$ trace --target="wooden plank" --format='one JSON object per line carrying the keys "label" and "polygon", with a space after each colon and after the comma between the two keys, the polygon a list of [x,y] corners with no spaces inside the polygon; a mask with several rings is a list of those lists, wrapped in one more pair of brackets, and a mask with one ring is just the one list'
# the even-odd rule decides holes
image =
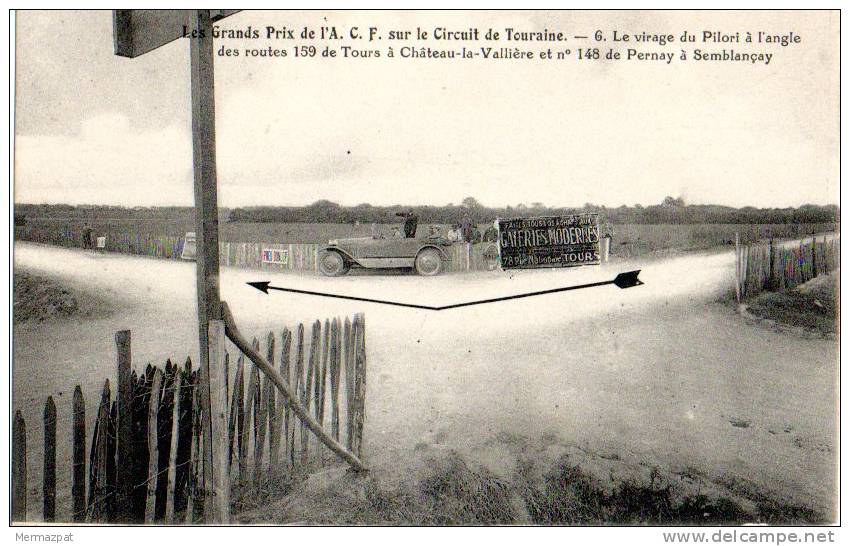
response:
{"label": "wooden plank", "polygon": [[259,371],[255,365],[252,365],[248,383],[246,408],[244,440],[245,457],[244,473],[240,479],[248,480],[248,459],[249,453],[253,459],[253,450],[251,447],[251,441],[255,444],[258,431],[258,402],[260,385],[259,380]]}
{"label": "wooden plank", "polygon": [[355,381],[354,374],[354,336],[350,319],[346,317],[344,323],[344,334],[345,354],[344,367],[345,381],[346,403],[346,447],[351,451],[353,443],[353,419],[354,385]]}
{"label": "wooden plank", "polygon": [[189,488],[187,507],[185,513],[185,523],[202,522],[202,518],[206,492],[205,487],[203,466],[204,462],[203,454],[202,411],[198,381],[199,372],[195,372],[193,379],[192,415],[191,438],[191,446]]}
{"label": "wooden plank", "polygon": [[[316,320],[312,326],[310,349],[307,365],[306,375],[305,394],[304,398],[302,402],[305,409],[309,412],[311,403],[313,385],[319,352],[318,344],[320,337],[320,323]],[[301,449],[301,466],[306,467],[309,461],[309,448],[310,438],[307,427],[302,422]]]}
{"label": "wooden plank", "polygon": [[178,451],[180,432],[181,390],[182,374],[178,369],[174,375],[173,390],[173,402],[172,409],[171,432],[168,467],[167,474],[167,489],[166,498],[165,521],[169,525],[175,523],[176,486]]}
{"label": "wooden plank", "polygon": [[42,488],[43,500],[43,522],[55,522],[56,513],[56,407],[51,395],[47,397],[43,414],[44,433],[43,446],[43,457]]}
{"label": "wooden plank", "polygon": [[132,493],[133,447],[130,439],[132,438],[133,390],[131,379],[131,331],[123,330],[115,333],[115,340],[117,352],[117,374],[118,382],[116,396],[118,404],[118,428],[117,433],[120,440],[117,443],[117,480],[118,488],[115,503],[116,519],[121,522],[127,522],[131,520],[132,506],[131,497]]}
{"label": "wooden plank", "polygon": [[[318,379],[316,414],[317,421],[324,427],[325,401],[326,386],[330,352],[330,322],[327,318],[324,324],[321,363],[318,374]],[[319,443],[319,459],[320,463],[324,461],[325,452],[323,444]]]}
{"label": "wooden plank", "polygon": [[339,441],[339,394],[340,372],[341,350],[341,338],[339,330],[339,322],[338,318],[334,318],[331,327],[331,347],[330,363],[331,407],[331,425],[332,435],[335,440]]}
{"label": "wooden plank", "polygon": [[240,354],[238,361],[239,376],[237,378],[239,390],[236,420],[238,447],[237,451],[238,467],[238,480],[244,479],[246,470],[247,456],[246,451],[248,447],[248,422],[246,422],[245,390],[244,381],[244,355]]}
{"label": "wooden plank", "polygon": [[80,522],[85,520],[86,500],[86,440],[85,436],[86,430],[85,402],[80,386],[76,385],[73,396],[73,433],[72,486],[71,490],[72,500],[72,522]]}
{"label": "wooden plank", "polygon": [[354,425],[353,440],[353,451],[357,457],[362,457],[362,442],[365,417],[366,375],[365,323],[365,315],[361,314],[355,316],[354,328],[355,340],[355,383],[354,406],[354,416],[353,421]]}
{"label": "wooden plank", "polygon": [[146,478],[144,481],[146,489],[146,500],[144,518],[145,524],[153,523],[155,514],[156,484],[158,473],[158,412],[161,394],[162,374],[159,368],[155,368],[152,376],[151,393],[148,405],[147,425],[148,439],[148,465]]}
{"label": "wooden plank", "polygon": [[[305,397],[304,390],[304,364],[303,359],[304,329],[303,324],[299,324],[297,331],[296,360],[295,365],[293,382],[295,387],[294,392],[303,405]],[[293,422],[291,444],[291,461],[294,467],[296,462],[295,449],[295,428]],[[302,442],[305,435],[305,426],[302,422],[301,427],[301,434]]]}
{"label": "wooden plank", "polygon": [[257,414],[258,423],[255,443],[254,470],[254,484],[260,484],[265,471],[264,458],[269,414],[268,409],[268,398],[270,387],[268,378],[263,374],[257,402],[258,409]]}
{"label": "wooden plank", "polygon": [[26,425],[19,409],[14,415],[12,445],[12,508],[12,522],[27,522],[27,450]]}
{"label": "wooden plank", "polygon": [[212,417],[211,421],[212,453],[212,482],[213,500],[206,505],[206,522],[225,525],[230,522],[230,480],[228,466],[228,409],[226,344],[225,325],[221,319],[210,320],[209,329],[209,346],[211,407]]}
{"label": "wooden plank", "polygon": [[86,517],[86,521],[101,521],[103,513],[103,499],[106,487],[106,450],[109,406],[110,402],[110,393],[109,380],[107,379],[103,387],[92,443],[90,465],[89,504]]}
{"label": "wooden plank", "polygon": [[139,56],[158,48],[180,38],[184,35],[184,27],[192,28],[192,22],[193,10],[172,10],[138,9],[136,10],[113,10],[113,25],[114,51],[116,55],[131,58]]}
{"label": "wooden plank", "polygon": [[[276,472],[280,463],[280,454],[283,449],[284,453],[288,435],[288,421],[287,417],[288,411],[284,396],[278,396],[277,399],[275,418],[275,428],[277,437],[274,450],[270,460],[270,467]],[[288,382],[288,370],[289,348],[288,330],[284,329],[281,335],[281,351],[279,369],[281,374]]]}
{"label": "wooden plank", "polygon": [[234,377],[234,385],[232,391],[228,424],[228,463],[230,470],[230,474],[238,476],[239,472],[236,470],[240,464],[239,458],[241,453],[240,449],[242,424],[239,419],[244,417],[243,397],[242,399],[244,357],[241,354],[237,360],[237,365]]}
{"label": "wooden plank", "polygon": [[109,522],[116,522],[118,515],[118,504],[114,502],[117,497],[117,468],[116,464],[117,458],[117,431],[118,427],[117,414],[117,401],[113,400],[110,407],[107,422],[106,480],[107,492],[104,498],[105,502],[106,517]]}
{"label": "wooden plank", "polygon": [[[278,447],[280,440],[280,419],[277,405],[278,401],[273,385],[267,381],[268,390],[266,398],[269,424],[269,471],[272,472],[278,466],[278,455],[279,451]],[[267,339],[267,360],[273,367],[275,364],[275,338],[273,333],[269,332]]]}
{"label": "wooden plank", "polygon": [[[282,332],[280,371],[281,375],[291,388],[290,357],[291,334],[287,327]],[[291,455],[289,439],[290,437],[290,430],[292,418],[292,411],[288,404],[286,404],[286,400],[282,400],[282,404],[279,407],[283,414],[283,437],[281,440],[282,449],[286,460],[291,462]]]}
{"label": "wooden plank", "polygon": [[175,388],[177,372],[177,367],[173,365],[169,358],[166,362],[165,372],[163,376],[158,414],[158,466],[159,470],[157,480],[156,489],[155,520],[164,521],[167,507],[169,486],[168,481],[168,471],[171,459],[174,410],[178,393]]}

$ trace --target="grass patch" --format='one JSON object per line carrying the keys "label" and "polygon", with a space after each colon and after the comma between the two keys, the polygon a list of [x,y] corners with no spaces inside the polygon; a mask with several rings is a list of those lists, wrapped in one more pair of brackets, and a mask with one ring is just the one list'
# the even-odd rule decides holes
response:
{"label": "grass patch", "polygon": [[459,455],[453,453],[446,459],[441,461],[437,469],[431,474],[420,481],[419,486],[421,500],[432,524],[439,525],[486,525],[514,523],[517,519],[511,500],[511,484],[498,478],[485,469],[471,469]]}
{"label": "grass patch", "polygon": [[820,276],[798,287],[775,292],[764,292],[748,302],[748,311],[758,317],[772,320],[779,324],[802,328],[826,335],[836,334],[837,318],[837,279],[840,272],[837,271],[829,275]]}
{"label": "grass patch", "polygon": [[472,466],[455,452],[429,460],[424,476],[411,485],[394,488],[384,487],[375,476],[347,473],[330,481],[321,489],[306,493],[295,488],[290,496],[275,502],[292,484],[286,484],[273,493],[246,494],[233,504],[252,513],[237,515],[239,522],[248,524],[289,523],[324,525],[511,525],[519,524],[550,525],[712,525],[749,523],[798,524],[825,523],[825,517],[817,512],[750,490],[708,495],[700,492],[684,494],[675,475],[666,476],[657,470],[651,472],[648,479],[605,482],[564,455],[554,463],[539,468],[537,459],[520,459],[511,478],[503,479],[482,468]]}
{"label": "grass patch", "polygon": [[91,294],[68,288],[49,278],[18,269],[14,273],[13,289],[14,293],[13,312],[15,324],[30,322],[42,322],[56,318],[67,318],[72,316],[95,317],[108,315],[109,311],[105,303],[99,298]]}

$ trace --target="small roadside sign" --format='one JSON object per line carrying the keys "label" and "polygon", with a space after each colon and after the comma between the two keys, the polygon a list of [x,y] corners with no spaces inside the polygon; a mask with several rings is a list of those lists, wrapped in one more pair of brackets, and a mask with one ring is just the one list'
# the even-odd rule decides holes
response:
{"label": "small roadside sign", "polygon": [[598,213],[584,213],[572,215],[505,219],[498,219],[499,235],[499,255],[502,269],[523,269],[569,267],[600,264],[600,243],[598,219]]}

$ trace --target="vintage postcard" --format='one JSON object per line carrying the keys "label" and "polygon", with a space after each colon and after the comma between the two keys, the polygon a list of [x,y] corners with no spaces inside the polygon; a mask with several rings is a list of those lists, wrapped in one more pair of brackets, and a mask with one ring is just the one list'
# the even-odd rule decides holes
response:
{"label": "vintage postcard", "polygon": [[287,11],[141,9],[13,12],[13,269],[9,518],[22,537],[43,536],[47,527],[126,526],[567,526],[599,533],[636,526],[711,527],[650,536],[650,542],[832,542],[839,521],[840,10]]}

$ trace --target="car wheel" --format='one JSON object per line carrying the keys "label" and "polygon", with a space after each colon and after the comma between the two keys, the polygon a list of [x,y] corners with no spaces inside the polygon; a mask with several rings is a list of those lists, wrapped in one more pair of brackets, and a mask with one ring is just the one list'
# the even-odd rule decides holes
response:
{"label": "car wheel", "polygon": [[443,265],[442,257],[439,251],[433,248],[425,248],[416,256],[415,263],[415,270],[419,275],[428,276],[433,276],[437,275],[442,271]]}
{"label": "car wheel", "polygon": [[333,251],[324,251],[319,258],[319,268],[322,273],[327,276],[339,276],[348,271],[344,259],[340,253]]}

